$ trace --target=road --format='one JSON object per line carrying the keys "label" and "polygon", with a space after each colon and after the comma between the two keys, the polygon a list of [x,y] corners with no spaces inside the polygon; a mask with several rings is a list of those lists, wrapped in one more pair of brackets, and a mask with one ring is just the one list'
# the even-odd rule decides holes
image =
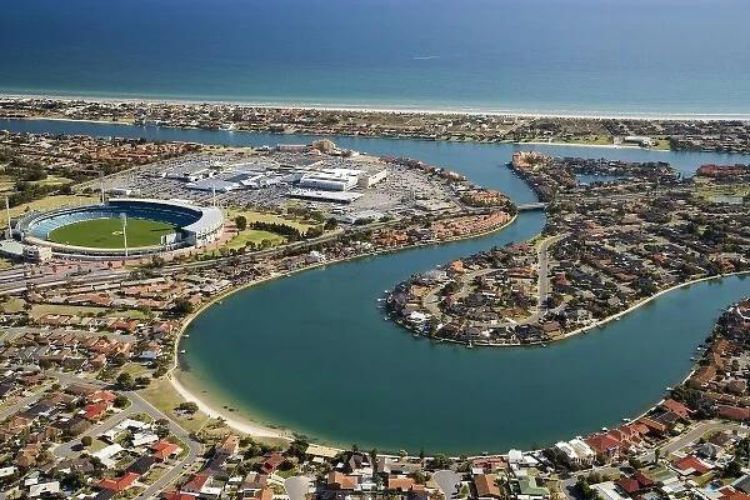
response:
{"label": "road", "polygon": [[450,500],[456,498],[459,492],[459,486],[461,482],[462,476],[454,471],[445,469],[437,471],[433,474],[433,479],[443,494],[446,500]]}
{"label": "road", "polygon": [[[95,435],[103,432],[128,416],[141,413],[149,415],[155,420],[163,419],[167,421],[168,428],[171,433],[188,446],[187,454],[175,464],[160,478],[136,498],[145,499],[157,497],[160,492],[178,480],[186,471],[203,453],[202,445],[190,437],[190,433],[160,410],[151,404],[135,391],[125,391],[122,393],[130,399],[131,404],[126,410],[111,417],[104,422],[90,429],[84,435]],[[103,381],[85,379],[69,374],[51,371],[45,373],[56,378],[62,383],[68,384],[77,383],[84,383],[102,386],[107,386]],[[62,454],[68,451],[70,446],[74,446],[80,441],[80,437],[73,441],[62,445],[55,450],[56,456],[58,448]]]}
{"label": "road", "polygon": [[541,311],[549,295],[550,290],[549,267],[549,251],[550,247],[559,241],[568,236],[568,234],[563,234],[548,238],[542,241],[538,249],[539,278],[538,291],[538,309]]}
{"label": "road", "polygon": [[90,428],[75,439],[62,444],[58,446],[53,450],[53,454],[58,458],[69,458],[74,456],[78,453],[74,448],[78,447],[82,437],[88,436],[95,438],[126,419],[139,413],[132,403],[129,407],[107,418]]}
{"label": "road", "polygon": [[159,493],[172,484],[185,474],[186,470],[202,455],[203,451],[202,445],[190,437],[190,433],[160,410],[152,405],[138,394],[132,390],[125,393],[131,400],[134,406],[156,419],[167,419],[169,431],[188,446],[187,454],[162,476],[137,497],[139,499],[147,499],[157,497]]}
{"label": "road", "polygon": [[676,452],[692,443],[697,441],[706,434],[710,432],[733,431],[741,431],[747,434],[750,429],[746,426],[737,423],[717,421],[702,422],[660,448],[663,457]]}
{"label": "road", "polygon": [[24,397],[14,404],[0,411],[0,421],[3,421],[9,417],[17,413],[23,409],[27,406],[38,401],[44,396],[44,391],[43,389],[31,395]]}
{"label": "road", "polygon": [[[44,288],[71,283],[79,285],[104,283],[119,280],[127,280],[130,276],[130,270],[113,270],[94,263],[82,263],[86,268],[79,272],[71,267],[56,262],[45,265],[40,275],[32,275],[26,267],[17,266],[7,272],[0,272],[0,295],[20,293],[27,290],[29,285],[39,288]],[[178,271],[193,270],[210,267],[232,262],[249,263],[293,251],[311,249],[345,235],[353,235],[399,224],[403,222],[400,218],[392,221],[387,221],[349,228],[345,230],[339,229],[331,231],[321,236],[243,255],[219,257],[204,261],[199,261],[180,264],[169,264],[157,269],[152,272],[165,276],[171,275]],[[487,209],[466,207],[461,215],[486,213]]]}

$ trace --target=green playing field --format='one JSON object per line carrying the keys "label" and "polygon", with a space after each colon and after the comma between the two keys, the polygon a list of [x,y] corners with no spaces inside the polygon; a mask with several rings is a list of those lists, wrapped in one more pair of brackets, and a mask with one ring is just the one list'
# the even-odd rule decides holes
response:
{"label": "green playing field", "polygon": [[[56,229],[49,233],[48,240],[53,242],[83,247],[117,249],[124,248],[124,240],[122,232],[122,221],[118,218],[106,218],[77,222]],[[174,233],[177,227],[171,224],[147,219],[129,218],[127,222],[127,242],[129,248],[157,245],[161,244],[161,236]]]}

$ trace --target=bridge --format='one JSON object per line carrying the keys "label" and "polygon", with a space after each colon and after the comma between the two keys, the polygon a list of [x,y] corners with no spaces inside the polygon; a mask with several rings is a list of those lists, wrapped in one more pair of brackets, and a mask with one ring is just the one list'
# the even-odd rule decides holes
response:
{"label": "bridge", "polygon": [[547,203],[541,202],[533,203],[521,204],[517,205],[517,209],[519,212],[526,211],[530,211],[545,210],[547,206]]}

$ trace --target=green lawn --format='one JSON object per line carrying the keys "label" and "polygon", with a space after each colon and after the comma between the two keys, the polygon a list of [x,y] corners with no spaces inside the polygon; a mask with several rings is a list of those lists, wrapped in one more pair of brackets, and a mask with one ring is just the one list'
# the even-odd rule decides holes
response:
{"label": "green lawn", "polygon": [[198,432],[209,419],[204,413],[198,412],[191,416],[176,413],[175,408],[185,400],[174,389],[168,380],[163,378],[154,380],[146,388],[139,391],[139,394],[153,405],[178,423],[184,428],[190,432]]}
{"label": "green lawn", "polygon": [[251,242],[259,246],[263,240],[269,240],[272,246],[284,243],[286,239],[284,236],[267,231],[247,229],[238,234],[227,243],[226,247],[231,249],[234,248],[243,248],[247,242]]}
{"label": "green lawn", "polygon": [[[122,221],[118,218],[107,218],[83,221],[75,223],[56,229],[49,234],[48,239],[53,242],[85,247],[100,248],[124,248],[122,229]],[[172,224],[146,219],[131,218],[127,220],[127,241],[130,248],[156,245],[160,244],[162,236],[175,232],[176,227]]]}

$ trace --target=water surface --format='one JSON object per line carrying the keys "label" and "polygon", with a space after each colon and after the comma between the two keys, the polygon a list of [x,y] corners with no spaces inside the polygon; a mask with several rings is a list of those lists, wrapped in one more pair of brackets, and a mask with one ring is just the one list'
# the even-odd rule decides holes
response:
{"label": "water surface", "polygon": [[536,0],[165,0],[5,0],[0,18],[0,91],[59,95],[238,101],[262,103],[560,113],[750,115],[750,40],[746,33],[750,4],[744,0]]}
{"label": "water surface", "polygon": [[[207,310],[192,323],[181,347],[188,351],[181,359],[190,372],[185,380],[195,393],[266,423],[283,426],[344,447],[353,443],[378,449],[460,453],[501,452],[513,447],[534,447],[617,424],[622,418],[637,415],[659,399],[668,385],[675,385],[688,373],[696,346],[706,338],[721,309],[750,292],[750,281],[739,278],[699,284],[669,294],[604,328],[545,348],[473,349],[416,339],[384,319],[376,299],[401,280],[449,260],[513,241],[522,241],[538,233],[544,225],[543,213],[522,213],[514,224],[503,231],[477,239],[369,258],[302,273],[242,291]],[[476,182],[505,191],[518,203],[535,201],[530,189],[503,165],[514,151],[531,146],[491,145],[335,137],[340,145],[373,153],[410,156],[460,171]],[[21,131],[107,135],[238,145],[309,142],[311,137],[150,128],[56,121],[0,121],[0,127]],[[745,157],[704,153],[677,153],[627,149],[533,146],[542,152],[630,160],[668,160],[688,176],[702,163],[733,163]]]}

